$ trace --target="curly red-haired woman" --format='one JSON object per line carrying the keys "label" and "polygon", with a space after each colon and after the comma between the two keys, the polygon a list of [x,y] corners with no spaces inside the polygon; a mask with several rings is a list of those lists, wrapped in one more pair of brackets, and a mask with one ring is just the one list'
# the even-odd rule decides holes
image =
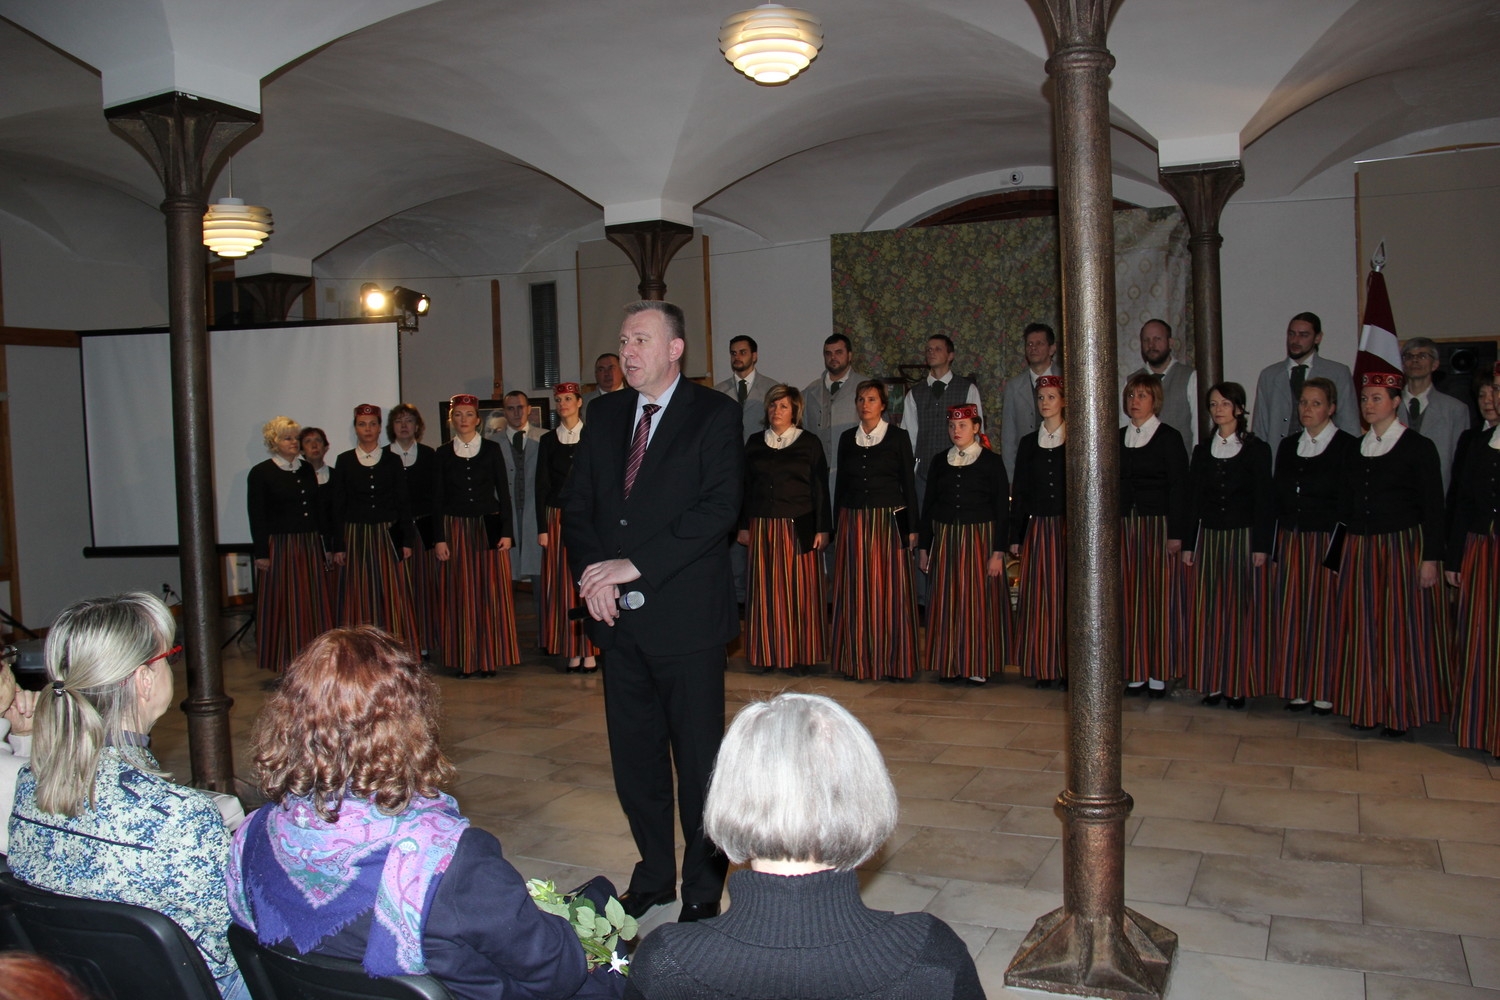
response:
{"label": "curly red-haired woman", "polygon": [[[539,911],[493,835],[471,826],[452,798],[438,790],[455,772],[439,746],[439,694],[436,684],[409,648],[378,628],[335,629],[317,638],[289,667],[282,684],[256,721],[252,746],[261,786],[269,801],[235,833],[227,882],[232,916],[267,945],[288,940],[303,954],[311,952],[360,961],[371,976],[430,973],[461,1000],[525,993],[534,997],[619,996],[624,982],[606,969],[590,974],[577,936],[567,920]],[[613,892],[607,882],[596,879],[589,894]]]}

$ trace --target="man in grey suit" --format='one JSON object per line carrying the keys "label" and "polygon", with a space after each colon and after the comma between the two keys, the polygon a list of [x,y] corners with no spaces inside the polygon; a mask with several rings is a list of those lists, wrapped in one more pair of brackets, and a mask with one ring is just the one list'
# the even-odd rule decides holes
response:
{"label": "man in grey suit", "polygon": [[1361,434],[1358,403],[1353,387],[1350,369],[1343,364],[1323,358],[1319,352],[1322,333],[1320,317],[1311,312],[1301,312],[1290,319],[1286,332],[1286,358],[1265,368],[1259,375],[1252,411],[1252,432],[1268,442],[1274,456],[1283,437],[1300,432],[1296,402],[1302,386],[1309,378],[1322,377],[1333,382],[1337,395],[1337,407],[1333,420],[1338,428],[1356,436]]}
{"label": "man in grey suit", "polygon": [[596,389],[585,396],[582,401],[584,416],[590,402],[611,392],[619,390],[624,385],[624,375],[618,354],[606,353],[600,355],[596,360],[595,369]]}
{"label": "man in grey suit", "polygon": [[[1184,441],[1189,459],[1198,440],[1198,384],[1196,370],[1174,359],[1172,352],[1175,342],[1170,324],[1154,317],[1143,324],[1139,336],[1140,350],[1143,366],[1130,374],[1151,374],[1162,382],[1164,400],[1159,419],[1178,431]],[[1122,416],[1121,427],[1126,422]]]}
{"label": "man in grey suit", "polygon": [[1464,403],[1436,388],[1432,379],[1440,366],[1436,345],[1430,338],[1418,337],[1407,340],[1402,350],[1402,360],[1406,381],[1398,417],[1406,426],[1434,442],[1439,454],[1443,490],[1445,497],[1450,483],[1452,467],[1459,436],[1471,426],[1471,412]]}
{"label": "man in grey suit", "polygon": [[516,527],[510,558],[512,580],[527,580],[531,584],[536,621],[540,623],[540,576],[542,555],[535,530],[527,531],[523,527],[536,525],[534,499],[539,451],[538,437],[531,432],[537,430],[528,420],[530,406],[528,394],[512,389],[502,399],[506,423],[497,434],[491,434],[500,446],[505,463],[512,507],[513,523]]}
{"label": "man in grey suit", "polygon": [[1038,425],[1035,397],[1035,381],[1043,375],[1062,375],[1055,363],[1056,339],[1054,330],[1047,324],[1035,322],[1027,324],[1023,332],[1023,350],[1027,368],[1006,380],[1003,394],[1001,436],[1001,452],[1008,475],[1014,475],[1019,443],[1024,436],[1036,430]]}
{"label": "man in grey suit", "polygon": [[845,431],[857,425],[859,421],[855,408],[856,388],[868,377],[852,369],[852,346],[848,337],[841,333],[834,333],[825,339],[823,346],[824,374],[804,388],[804,428],[817,434],[821,440],[829,467],[829,483],[831,492],[836,481],[838,441]]}
{"label": "man in grey suit", "polygon": [[742,335],[731,339],[729,348],[732,376],[716,384],[715,389],[740,403],[742,410],[742,421],[745,440],[764,431],[764,398],[767,391],[780,382],[757,372],[758,345],[752,337]]}

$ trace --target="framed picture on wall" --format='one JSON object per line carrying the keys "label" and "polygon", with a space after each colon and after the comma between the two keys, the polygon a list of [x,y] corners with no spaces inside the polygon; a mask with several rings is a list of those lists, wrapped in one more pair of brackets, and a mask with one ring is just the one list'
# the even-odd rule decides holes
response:
{"label": "framed picture on wall", "polygon": [[[480,431],[486,438],[498,438],[507,426],[503,400],[480,400],[478,404],[479,425]],[[550,430],[553,425],[550,397],[528,397],[528,424],[543,431]],[[443,400],[437,405],[442,431],[441,442],[446,442],[453,435],[448,421],[449,401]]]}

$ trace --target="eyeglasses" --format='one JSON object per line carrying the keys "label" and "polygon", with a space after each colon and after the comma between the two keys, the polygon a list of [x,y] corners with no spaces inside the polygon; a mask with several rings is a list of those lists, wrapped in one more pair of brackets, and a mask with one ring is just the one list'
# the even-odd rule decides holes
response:
{"label": "eyeglasses", "polygon": [[1404,352],[1400,355],[1403,360],[1431,360],[1435,361],[1436,357],[1431,352],[1418,350],[1419,351],[1412,351]]}
{"label": "eyeglasses", "polygon": [[176,644],[166,651],[156,655],[144,661],[144,665],[150,665],[160,660],[165,659],[170,666],[175,666],[180,662],[183,649],[182,644]]}

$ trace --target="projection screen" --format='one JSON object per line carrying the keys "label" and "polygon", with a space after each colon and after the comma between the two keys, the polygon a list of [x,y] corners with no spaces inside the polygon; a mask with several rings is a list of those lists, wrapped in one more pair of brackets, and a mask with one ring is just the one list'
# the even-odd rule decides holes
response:
{"label": "projection screen", "polygon": [[[218,544],[248,550],[250,539],[245,501],[248,469],[269,457],[260,431],[267,419],[283,413],[304,426],[321,426],[330,440],[329,462],[354,444],[351,409],[362,401],[388,408],[400,399],[399,347],[395,323],[385,322],[341,322],[215,330],[210,332],[213,450]],[[81,355],[90,505],[94,548],[89,554],[108,555],[108,550],[171,547],[177,544],[172,415],[168,334],[164,331],[83,333]]]}

